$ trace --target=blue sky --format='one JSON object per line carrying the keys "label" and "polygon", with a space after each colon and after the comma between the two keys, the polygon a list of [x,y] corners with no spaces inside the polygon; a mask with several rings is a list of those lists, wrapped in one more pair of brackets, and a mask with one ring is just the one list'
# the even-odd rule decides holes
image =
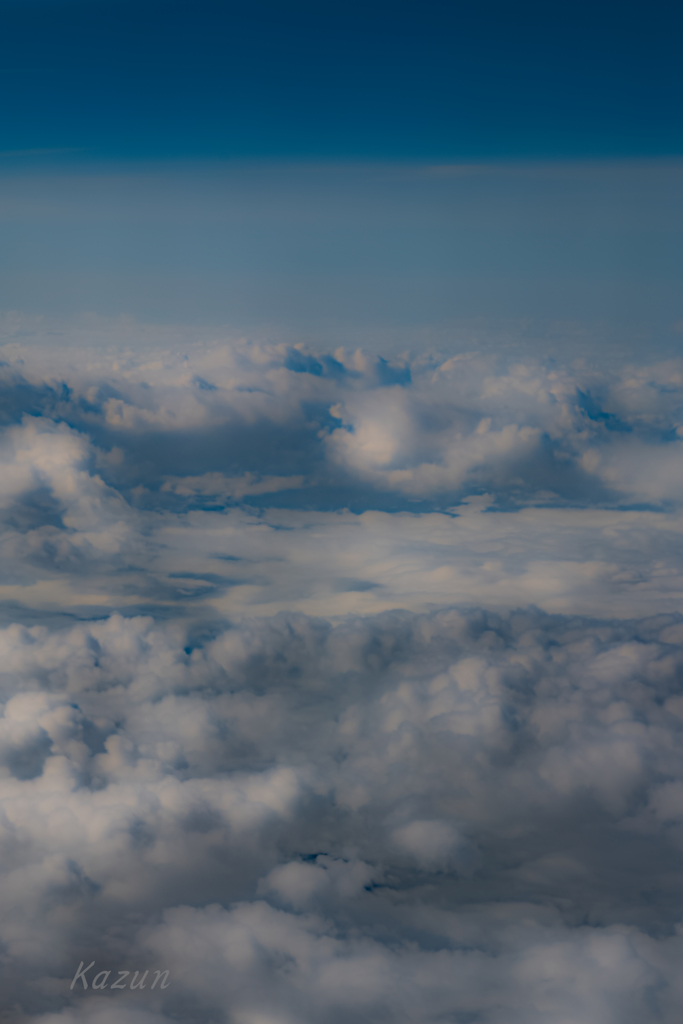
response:
{"label": "blue sky", "polygon": [[607,345],[611,336],[675,346],[682,314],[678,285],[681,268],[681,79],[676,5],[489,3],[232,2],[7,0],[1,3],[0,74],[5,98],[0,110],[1,263],[0,307],[63,321],[86,311],[107,317],[128,316],[146,323],[212,325],[282,337],[325,338],[332,346],[349,338],[404,347],[416,330],[442,346],[475,323],[489,331],[537,334],[564,324],[565,337],[585,333]]}
{"label": "blue sky", "polygon": [[3,0],[1,55],[4,99],[0,130],[3,151],[74,148],[93,158],[185,158],[468,159],[659,156],[680,154],[681,77],[678,44],[681,17],[676,4],[598,2],[449,2],[398,0],[394,3],[329,0],[254,0],[250,2],[165,0]]}
{"label": "blue sky", "polygon": [[677,161],[438,163],[313,163],[269,161],[101,161],[40,168],[35,157],[1,172],[0,307],[62,323],[85,311],[112,319],[123,315],[148,324],[222,328],[293,342],[382,345],[398,352],[428,344],[443,348],[477,336],[479,345],[504,334],[544,345],[589,339],[591,346],[657,344],[664,353],[677,345],[683,314],[679,283],[683,266],[682,163]]}

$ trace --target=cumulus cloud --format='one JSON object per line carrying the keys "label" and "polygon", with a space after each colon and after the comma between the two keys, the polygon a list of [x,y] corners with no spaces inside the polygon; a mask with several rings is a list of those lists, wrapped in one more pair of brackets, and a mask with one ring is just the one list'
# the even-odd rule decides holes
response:
{"label": "cumulus cloud", "polygon": [[681,1004],[683,797],[683,520],[678,469],[683,372],[677,362],[615,370],[497,363],[474,354],[447,359],[423,355],[396,360],[278,345],[227,342],[157,352],[7,350],[2,371],[8,411],[0,432],[0,537],[4,570],[0,591],[0,1012],[11,1024],[349,1024],[354,1020],[504,1024],[677,1024]]}
{"label": "cumulus cloud", "polygon": [[[532,613],[498,615],[443,611],[419,616],[401,612],[329,623],[304,617],[249,622],[192,648],[177,624],[118,617],[61,630],[9,627],[0,638],[6,682],[0,740],[3,762],[3,941],[7,992],[41,1022],[52,998],[63,1020],[80,1019],[87,995],[68,989],[80,961],[102,970],[170,970],[169,990],[128,992],[117,1009],[211,1020],[228,1005],[232,1019],[341,1020],[400,1012],[419,1022],[473,1012],[493,1021],[556,1018],[675,1020],[680,907],[681,783],[680,647],[674,642],[677,618],[613,624]],[[648,1010],[652,985],[662,991]]]}

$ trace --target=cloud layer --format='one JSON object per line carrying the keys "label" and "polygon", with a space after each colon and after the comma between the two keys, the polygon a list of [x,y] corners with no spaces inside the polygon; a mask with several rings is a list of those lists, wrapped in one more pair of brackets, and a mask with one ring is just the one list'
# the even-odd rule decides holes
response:
{"label": "cloud layer", "polygon": [[[395,1021],[411,1024],[677,1024],[681,998],[683,796],[683,514],[683,363],[616,368],[507,363],[473,354],[392,359],[277,345],[228,342],[146,353],[5,348],[0,487],[2,582],[0,765],[0,1010],[11,1024],[342,1024]],[[167,988],[151,987],[156,972],[169,971]]]}

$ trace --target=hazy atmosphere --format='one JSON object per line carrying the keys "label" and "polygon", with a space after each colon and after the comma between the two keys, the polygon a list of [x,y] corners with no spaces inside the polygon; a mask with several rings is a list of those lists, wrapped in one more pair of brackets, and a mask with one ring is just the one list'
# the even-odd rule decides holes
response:
{"label": "hazy atmosphere", "polygon": [[0,0],[0,615],[0,1021],[4,1024],[680,1024],[683,998],[683,167],[679,20],[668,5],[493,3],[180,0]]}

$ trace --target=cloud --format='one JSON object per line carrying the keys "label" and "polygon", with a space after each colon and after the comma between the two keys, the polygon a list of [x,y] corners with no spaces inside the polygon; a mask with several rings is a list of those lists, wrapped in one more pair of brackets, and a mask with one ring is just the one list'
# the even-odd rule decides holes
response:
{"label": "cloud", "polygon": [[[683,423],[683,379],[678,361],[614,371],[552,369],[530,361],[496,368],[495,358],[464,354],[441,361],[422,357],[392,361],[337,349],[334,358],[296,346],[234,342],[190,347],[186,354],[169,351],[134,356],[131,351],[104,356],[93,351],[84,359],[68,353],[61,365],[38,347],[22,350],[21,360],[10,346],[5,374],[7,391],[15,396],[23,387],[25,412],[51,417],[93,437],[100,449],[121,451],[120,471],[130,483],[136,473],[159,487],[170,477],[207,477],[207,486],[216,486],[221,472],[229,481],[248,473],[262,476],[312,476],[319,486],[368,488],[434,500],[475,488],[491,490],[498,500],[530,501],[541,491],[564,503],[587,498],[591,503],[630,500],[679,500],[675,482],[669,479],[678,461],[679,428]],[[282,473],[283,464],[303,471]],[[626,465],[639,467],[629,478]]]}
{"label": "cloud", "polygon": [[476,1012],[485,1020],[578,1018],[675,1020],[677,990],[678,852],[683,832],[676,780],[680,775],[680,648],[672,642],[678,619],[615,623],[530,613],[503,615],[441,611],[419,616],[403,613],[329,623],[304,617],[245,623],[193,648],[176,624],[120,617],[60,630],[8,628],[0,636],[6,693],[0,738],[4,769],[0,939],[6,952],[8,1000],[20,997],[30,1019],[42,1020],[51,1000],[67,1000],[64,1020],[83,1011],[67,987],[81,960],[104,970],[170,970],[168,992],[127,992],[117,1012],[147,1012],[200,1021],[221,1012],[315,1022],[394,1012],[419,1022]]}
{"label": "cloud", "polygon": [[[0,1015],[16,1024],[214,1024],[349,1024],[354,1020],[411,1022],[676,1024],[680,1006],[683,699],[683,524],[677,469],[683,372],[677,362],[615,371],[494,363],[475,355],[394,359],[227,341],[180,351],[49,353],[36,349],[7,352],[3,386],[11,399],[0,435],[0,609]],[[111,989],[118,972],[169,972],[169,987]],[[88,986],[70,986],[80,964],[91,964]],[[90,983],[110,971],[105,989]]]}
{"label": "cloud", "polygon": [[411,855],[422,868],[429,868],[446,862],[458,840],[457,832],[448,821],[423,821],[417,820],[394,831],[392,837],[397,846]]}
{"label": "cloud", "polygon": [[170,492],[182,497],[209,496],[226,499],[230,498],[239,499],[245,496],[251,496],[298,488],[303,485],[304,477],[300,476],[286,477],[267,476],[260,479],[253,473],[246,473],[240,477],[229,478],[219,473],[208,473],[198,477],[168,478],[160,490]]}

